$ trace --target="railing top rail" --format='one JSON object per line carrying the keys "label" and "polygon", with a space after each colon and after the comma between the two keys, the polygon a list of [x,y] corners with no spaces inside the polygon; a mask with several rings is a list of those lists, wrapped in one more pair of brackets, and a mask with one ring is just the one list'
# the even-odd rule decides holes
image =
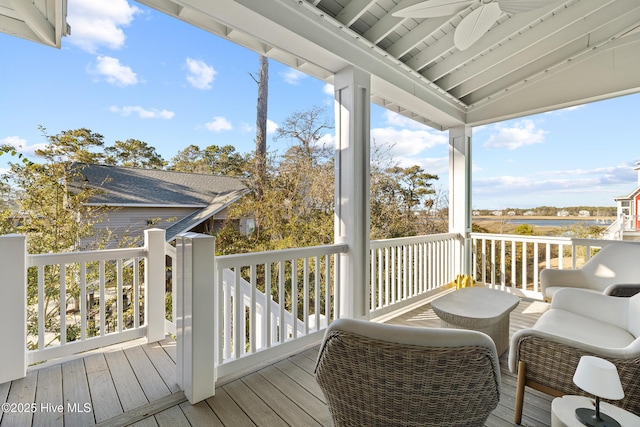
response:
{"label": "railing top rail", "polygon": [[460,239],[463,237],[458,233],[444,233],[440,234],[406,237],[390,239],[374,240],[370,241],[370,249],[376,249],[392,246],[412,244],[421,243],[432,242],[455,239]]}
{"label": "railing top rail", "polygon": [[121,249],[111,249],[88,251],[69,252],[65,253],[37,254],[27,254],[27,266],[30,267],[68,263],[69,264],[90,262],[95,261],[121,259],[127,258],[146,257],[146,250],[143,248],[125,248]]}
{"label": "railing top rail", "polygon": [[254,264],[261,264],[271,262],[285,261],[294,259],[305,258],[315,256],[321,256],[347,252],[347,244],[334,244],[332,245],[327,245],[271,251],[249,253],[218,256],[215,258],[218,268],[232,268],[238,266],[244,266]]}
{"label": "railing top rail", "polygon": [[507,241],[516,241],[535,242],[542,243],[565,244],[571,244],[575,239],[568,237],[556,236],[530,236],[526,235],[504,234],[481,233],[474,232],[469,235],[474,239],[481,239]]}

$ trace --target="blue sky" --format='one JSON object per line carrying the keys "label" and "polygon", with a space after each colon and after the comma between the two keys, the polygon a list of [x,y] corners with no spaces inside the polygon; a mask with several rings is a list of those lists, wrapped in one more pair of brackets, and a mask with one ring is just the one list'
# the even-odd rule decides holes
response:
{"label": "blue sky", "polygon": [[[12,144],[28,156],[45,141],[37,127],[43,125],[49,134],[84,127],[104,135],[106,145],[112,145],[116,140],[141,139],[154,147],[168,161],[181,149],[191,144],[200,146],[232,144],[241,153],[252,152],[255,128],[257,86],[248,73],[258,73],[258,54],[131,1],[69,0],[68,19],[73,34],[63,39],[60,50],[0,33],[0,55],[3,59],[0,75],[4,83],[0,103],[0,143]],[[640,117],[640,98],[639,94],[475,128],[473,134],[473,208],[480,209],[527,208],[544,205],[562,207],[583,205],[614,206],[614,197],[632,192],[638,184],[638,175],[634,168],[640,157],[640,133],[637,122]],[[395,159],[404,167],[419,163],[426,171],[441,176],[434,186],[445,191],[448,184],[448,137],[446,132],[439,132],[372,105],[371,135],[377,144],[388,144]],[[271,60],[268,115],[271,134],[290,114],[316,106],[325,107],[329,118],[333,118],[333,89],[324,83]],[[268,140],[270,152],[287,147],[287,141]],[[5,169],[8,156],[0,159],[0,169]]]}

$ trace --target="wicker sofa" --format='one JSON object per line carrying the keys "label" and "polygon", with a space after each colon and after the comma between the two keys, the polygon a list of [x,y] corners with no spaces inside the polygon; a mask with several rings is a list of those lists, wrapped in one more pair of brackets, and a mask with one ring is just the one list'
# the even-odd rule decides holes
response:
{"label": "wicker sofa", "polygon": [[545,300],[551,301],[555,292],[566,287],[583,289],[615,296],[630,296],[640,292],[640,244],[627,242],[620,242],[606,245],[579,269],[560,270],[556,269],[545,269],[541,271],[540,278],[541,291]]}
{"label": "wicker sofa", "polygon": [[521,330],[512,335],[509,357],[509,369],[518,375],[515,411],[515,422],[519,425],[522,415],[525,385],[555,396],[567,394],[585,395],[573,382],[573,376],[580,357],[584,355],[593,355],[612,361],[618,369],[625,395],[624,399],[612,403],[640,416],[640,294],[625,299],[576,289],[562,289],[555,293],[550,309],[541,316],[532,328]]}
{"label": "wicker sofa", "polygon": [[431,426],[435,427],[482,426],[499,401],[501,382],[499,363],[495,345],[490,337],[478,331],[398,326],[348,319],[338,319],[329,326],[320,350],[315,371],[316,378],[326,398],[335,426]]}

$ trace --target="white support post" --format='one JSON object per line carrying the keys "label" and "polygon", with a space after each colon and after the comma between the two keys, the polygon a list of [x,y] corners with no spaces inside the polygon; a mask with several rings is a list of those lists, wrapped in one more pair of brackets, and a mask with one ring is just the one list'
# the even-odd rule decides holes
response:
{"label": "white support post", "polygon": [[177,329],[177,380],[191,405],[215,395],[217,340],[216,310],[215,273],[214,259],[215,249],[215,238],[204,234],[186,233],[176,238],[176,244],[179,273],[177,279],[178,283],[177,302],[178,306]]}
{"label": "white support post", "polygon": [[470,237],[472,229],[472,208],[471,185],[472,158],[471,153],[472,128],[468,126],[461,126],[449,129],[449,232],[456,232],[463,236],[464,241],[462,259],[456,259],[459,274],[471,274],[472,251]]}
{"label": "white support post", "polygon": [[147,331],[146,337],[148,342],[155,342],[164,339],[165,335],[165,292],[166,270],[165,241],[165,230],[159,229],[150,229],[144,231],[145,239],[145,249],[147,256],[145,264],[145,288],[144,303],[145,319]]}
{"label": "white support post", "polygon": [[336,73],[334,81],[335,99],[336,144],[335,163],[335,242],[348,244],[347,253],[340,255],[339,290],[339,311],[335,317],[366,318],[369,314],[369,277],[370,173],[370,75],[354,67],[348,67]]}
{"label": "white support post", "polygon": [[4,325],[3,332],[2,346],[0,346],[0,384],[17,379],[25,377],[27,369],[26,347],[27,343],[27,259],[26,236],[13,234],[0,237],[0,273],[2,277],[2,295],[0,299],[0,324]]}

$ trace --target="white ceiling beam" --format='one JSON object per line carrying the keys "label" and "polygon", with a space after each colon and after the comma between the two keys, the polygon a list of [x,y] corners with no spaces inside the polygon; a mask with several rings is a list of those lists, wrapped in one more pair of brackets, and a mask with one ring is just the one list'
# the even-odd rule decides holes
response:
{"label": "white ceiling beam", "polygon": [[[436,58],[443,56],[448,52],[454,49],[453,44],[454,32],[450,31],[432,44],[410,59],[405,63],[412,69],[419,71]],[[430,81],[434,81],[428,77],[426,78]]]}
{"label": "white ceiling beam", "polygon": [[54,25],[50,22],[47,19],[31,0],[9,0],[10,4],[17,13],[38,38],[43,43],[55,47],[59,46],[56,40],[56,31]]}
{"label": "white ceiling beam", "polygon": [[403,0],[395,6],[376,23],[363,34],[365,38],[375,44],[379,43],[383,39],[398,27],[405,18],[394,17],[393,13],[410,6],[412,6],[423,1],[424,0]]}
{"label": "white ceiling beam", "polygon": [[[576,21],[574,25],[567,27],[560,33],[549,39],[544,43],[533,45],[531,49],[520,53],[511,57],[503,64],[506,68],[491,69],[486,72],[466,81],[453,89],[451,93],[460,98],[464,97],[470,105],[475,103],[492,92],[496,92],[526,79],[530,75],[553,67],[569,58],[574,58],[592,49],[602,47],[630,29],[636,27],[640,21],[640,4],[633,0],[624,0],[604,10],[600,10]],[[511,70],[507,75],[505,69]],[[610,14],[617,9],[618,13]],[[613,26],[606,25],[614,22]]]}
{"label": "white ceiling beam", "polygon": [[640,32],[615,39],[603,49],[592,49],[574,60],[565,62],[548,72],[542,72],[508,91],[484,100],[470,108],[467,115],[467,122],[471,127],[564,108],[640,92],[640,54]]}
{"label": "white ceiling beam", "polygon": [[387,50],[392,56],[399,58],[407,53],[433,34],[439,31],[440,27],[448,22],[448,18],[444,17],[445,18],[440,18],[426,19],[391,46]]}
{"label": "white ceiling beam", "polygon": [[337,20],[348,27],[349,27],[367,11],[375,2],[375,0],[351,0],[338,14],[336,17]]}
{"label": "white ceiling beam", "polygon": [[[587,0],[563,11],[548,17],[536,25],[532,26],[526,31],[477,59],[472,63],[464,67],[464,73],[452,73],[439,80],[437,84],[447,91],[455,87],[461,97],[469,93],[467,89],[463,89],[460,85],[470,88],[474,87],[471,81],[482,82],[498,80],[505,75],[505,71],[523,67],[528,64],[532,64],[544,58],[550,52],[578,39],[593,28],[597,28],[608,23],[611,19],[619,14],[619,9],[614,5],[607,7],[607,3],[600,0],[592,0],[597,4],[588,6],[589,0]],[[624,12],[628,6],[622,5]]]}
{"label": "white ceiling beam", "polygon": [[463,51],[456,50],[453,54],[429,68],[424,74],[430,81],[436,81],[446,75],[456,70],[462,64],[466,64],[475,60],[485,52],[514,36],[518,34],[522,28],[538,20],[551,13],[553,9],[550,7],[546,7],[526,13],[514,15],[499,25],[494,27],[489,31],[477,42],[468,49]]}

